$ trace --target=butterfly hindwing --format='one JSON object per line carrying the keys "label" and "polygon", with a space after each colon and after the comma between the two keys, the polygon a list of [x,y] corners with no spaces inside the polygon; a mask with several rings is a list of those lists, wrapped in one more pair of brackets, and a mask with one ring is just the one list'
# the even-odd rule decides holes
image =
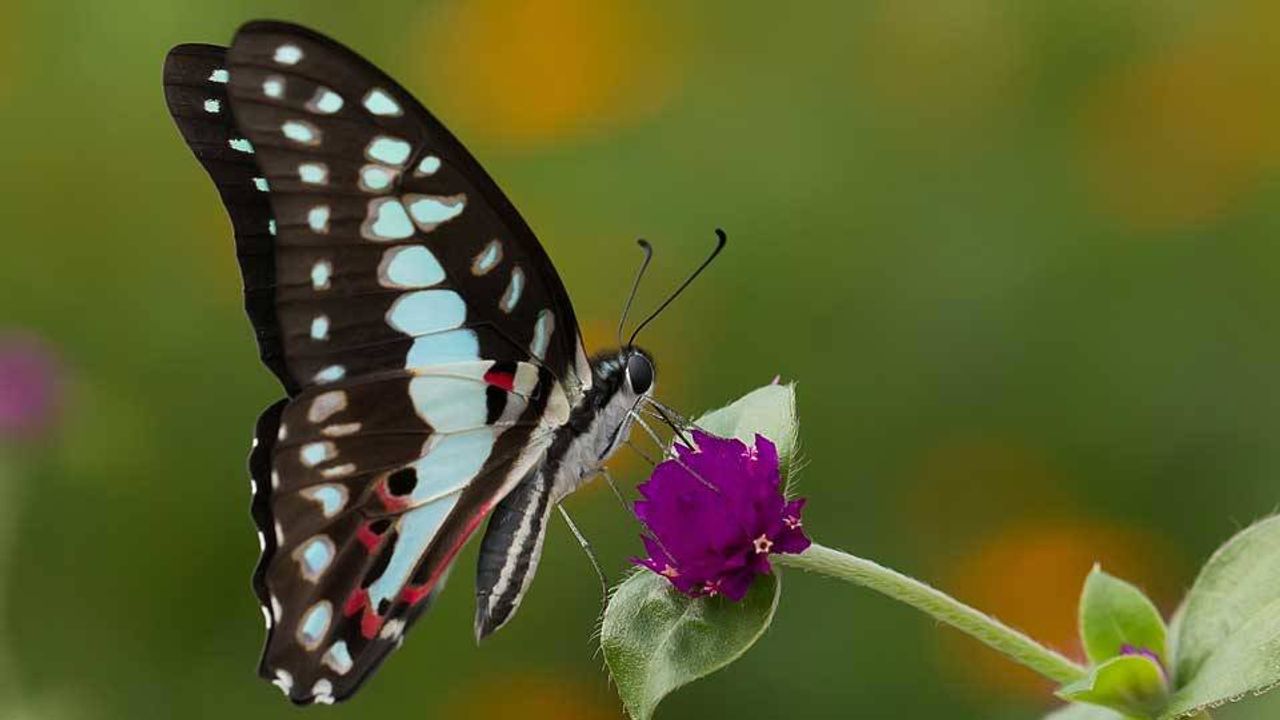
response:
{"label": "butterfly hindwing", "polygon": [[[259,672],[282,687],[297,702],[323,701],[348,696],[398,643],[439,587],[458,547],[457,537],[468,516],[453,513],[473,498],[494,498],[504,477],[518,473],[549,439],[550,428],[525,419],[531,407],[536,417],[546,417],[547,403],[567,407],[548,371],[525,362],[508,374],[489,361],[434,366],[414,372],[395,372],[308,389],[286,405],[265,412],[253,465],[268,477],[255,476],[256,506],[268,510],[259,517],[265,545],[273,550],[260,564],[254,584],[270,614],[268,641]],[[389,398],[426,397],[432,409],[420,418],[410,403],[408,415]],[[440,534],[454,535],[454,542],[436,543]],[[422,561],[436,547],[437,562]]]}
{"label": "butterfly hindwing", "polygon": [[559,278],[531,231],[487,174],[453,136],[398,84],[350,50],[311,30],[277,22],[254,22],[241,28],[229,49],[190,44],[173,49],[165,65],[166,99],[183,136],[215,182],[234,225],[249,314],[265,364],[278,376],[290,398],[269,407],[260,418],[250,465],[255,490],[253,512],[263,547],[254,583],[270,628],[259,672],[299,703],[333,701],[353,694],[435,596],[458,550],[489,512],[534,465],[592,379],[572,309]]}

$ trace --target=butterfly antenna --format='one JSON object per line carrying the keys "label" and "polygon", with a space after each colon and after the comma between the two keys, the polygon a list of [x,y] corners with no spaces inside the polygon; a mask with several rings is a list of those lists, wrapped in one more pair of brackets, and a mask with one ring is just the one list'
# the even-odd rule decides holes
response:
{"label": "butterfly antenna", "polygon": [[644,257],[635,277],[617,328],[617,337],[618,345],[621,346],[625,324],[643,276],[653,256],[653,249],[649,242],[641,238],[636,241],[644,253]]}
{"label": "butterfly antenna", "polygon": [[710,254],[699,266],[663,303],[638,325],[631,335],[627,345],[631,345],[644,327],[652,321],[669,305],[705,270],[724,248],[727,242],[727,236],[722,229],[716,228],[715,232],[718,239],[717,245]]}

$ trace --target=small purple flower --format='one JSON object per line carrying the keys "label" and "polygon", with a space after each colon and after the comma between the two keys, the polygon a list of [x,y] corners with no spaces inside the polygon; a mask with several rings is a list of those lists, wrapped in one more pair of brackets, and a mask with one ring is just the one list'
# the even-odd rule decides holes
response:
{"label": "small purple flower", "polygon": [[59,380],[59,364],[48,346],[36,338],[22,334],[0,335],[0,440],[36,437],[52,426],[60,405],[61,387]]}
{"label": "small purple flower", "polygon": [[649,557],[633,561],[667,578],[678,590],[693,597],[723,595],[735,601],[742,599],[757,575],[771,573],[769,553],[801,553],[811,545],[802,528],[801,513],[805,500],[786,500],[780,486],[779,459],[774,443],[756,434],[754,448],[736,439],[725,439],[694,430],[695,450],[676,443],[676,458],[659,463],[649,480],[638,487],[643,499],[635,502],[635,512],[649,532],[641,537]]}

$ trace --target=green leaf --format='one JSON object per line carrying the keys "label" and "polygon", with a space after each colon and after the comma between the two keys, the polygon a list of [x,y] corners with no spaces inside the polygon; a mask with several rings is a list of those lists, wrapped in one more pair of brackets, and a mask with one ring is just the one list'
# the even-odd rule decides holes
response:
{"label": "green leaf", "polygon": [[1245,529],[1220,548],[1205,565],[1180,609],[1174,644],[1176,689],[1165,718],[1185,717],[1199,710],[1267,691],[1280,682],[1280,517],[1271,517]]}
{"label": "green leaf", "polygon": [[601,643],[603,654],[628,714],[635,720],[647,720],[664,697],[679,687],[728,665],[747,651],[764,632],[772,621],[780,593],[780,581],[776,574],[757,578],[747,596],[737,603],[721,598],[690,598],[677,592],[664,577],[643,570],[632,575],[617,588],[606,608],[601,629]]}
{"label": "green leaf", "polygon": [[1110,709],[1088,704],[1073,704],[1058,709],[1045,716],[1044,720],[1129,720],[1127,716]]}
{"label": "green leaf", "polygon": [[1091,663],[1098,664],[1120,655],[1124,645],[1153,652],[1167,665],[1166,628],[1159,612],[1152,602],[1135,586],[1108,574],[1095,565],[1085,582],[1080,604],[1080,630],[1084,648]]}
{"label": "green leaf", "polygon": [[793,459],[798,437],[798,422],[796,414],[795,383],[766,385],[747,394],[725,407],[707,413],[695,421],[697,425],[711,433],[724,437],[735,437],[748,443],[752,442],[757,432],[774,442],[778,449],[781,469],[785,481]]}
{"label": "green leaf", "polygon": [[1113,709],[1124,714],[1141,718],[1156,718],[1166,705],[1168,694],[1164,672],[1158,664],[1145,656],[1130,655],[1114,657],[1093,668],[1088,677],[1060,688],[1057,692],[1058,696],[1065,700],[1088,703]]}
{"label": "green leaf", "polygon": [[1241,532],[1219,549],[1208,561],[1185,599],[1175,637],[1176,691],[1169,710],[1169,718],[1189,714],[1201,709],[1266,691],[1280,681],[1280,591],[1280,516],[1264,520]]}
{"label": "green leaf", "polygon": [[1184,601],[1177,639],[1177,677],[1180,685],[1194,676],[1198,668],[1220,649],[1222,642],[1258,614],[1259,609],[1280,596],[1280,515],[1262,521],[1242,531],[1221,547],[1208,561]]}

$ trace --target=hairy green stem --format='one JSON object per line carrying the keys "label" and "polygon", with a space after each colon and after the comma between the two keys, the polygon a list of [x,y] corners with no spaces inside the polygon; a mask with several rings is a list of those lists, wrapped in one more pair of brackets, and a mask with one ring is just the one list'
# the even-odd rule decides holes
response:
{"label": "hairy green stem", "polygon": [[1037,642],[1026,635],[926,584],[869,560],[853,556],[815,543],[803,553],[796,555],[776,555],[771,558],[782,564],[862,585],[906,604],[977,639],[1016,662],[1058,683],[1066,684],[1087,676],[1087,669],[1059,653]]}

